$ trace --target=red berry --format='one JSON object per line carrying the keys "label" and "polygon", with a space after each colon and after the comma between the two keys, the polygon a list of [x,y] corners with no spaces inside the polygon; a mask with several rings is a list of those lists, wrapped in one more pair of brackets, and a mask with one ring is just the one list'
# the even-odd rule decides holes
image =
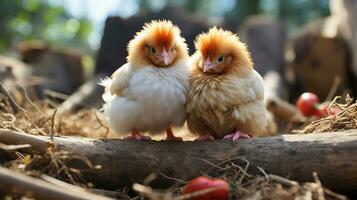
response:
{"label": "red berry", "polygon": [[195,192],[206,189],[211,188],[219,187],[219,189],[212,191],[200,196],[189,199],[192,200],[227,200],[229,195],[229,186],[227,182],[221,179],[214,179],[212,180],[206,177],[202,176],[201,176],[192,180],[188,183],[184,189],[183,194],[186,194]]}
{"label": "red berry", "polygon": [[307,92],[302,94],[297,101],[296,105],[299,111],[305,116],[310,116],[314,115],[317,109],[317,106],[319,102],[319,99],[316,94]]}
{"label": "red berry", "polygon": [[326,104],[322,104],[318,106],[318,108],[314,114],[314,116],[316,116],[320,118],[325,117],[329,115],[336,115],[343,111],[342,110],[338,108],[334,107],[332,107],[329,109],[328,110],[328,105]]}
{"label": "red berry", "polygon": [[[209,188],[211,183],[211,181],[210,179],[206,177],[201,176],[192,180],[188,183],[184,189],[183,193],[186,194],[191,193]],[[193,200],[209,200],[210,198],[209,193],[190,199]]]}
{"label": "red berry", "polygon": [[227,182],[223,180],[219,179],[214,179],[211,184],[211,187],[219,187],[220,189],[215,190],[210,193],[212,198],[210,199],[221,200],[227,200],[229,196],[229,186]]}
{"label": "red berry", "polygon": [[330,115],[336,115],[342,112],[342,110],[338,108],[333,107],[333,108],[330,109]]}
{"label": "red berry", "polygon": [[318,108],[313,115],[320,118],[328,116],[328,105],[324,104],[322,104],[318,106]]}

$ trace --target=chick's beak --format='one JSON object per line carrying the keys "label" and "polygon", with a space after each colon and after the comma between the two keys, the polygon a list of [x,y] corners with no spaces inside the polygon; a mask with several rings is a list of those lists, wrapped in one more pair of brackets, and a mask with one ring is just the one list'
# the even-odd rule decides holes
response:
{"label": "chick's beak", "polygon": [[167,48],[163,48],[163,50],[161,54],[161,57],[164,64],[167,65],[169,64],[169,54],[166,49]]}
{"label": "chick's beak", "polygon": [[203,72],[206,72],[210,70],[216,66],[216,65],[211,62],[209,58],[209,56],[204,63],[203,70]]}

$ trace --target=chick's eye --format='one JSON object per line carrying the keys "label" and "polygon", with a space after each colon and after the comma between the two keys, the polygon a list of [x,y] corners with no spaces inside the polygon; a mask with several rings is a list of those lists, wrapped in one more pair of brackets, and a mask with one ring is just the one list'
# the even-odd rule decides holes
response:
{"label": "chick's eye", "polygon": [[154,47],[150,47],[151,54],[152,52],[153,54],[157,52],[156,51]]}
{"label": "chick's eye", "polygon": [[218,59],[218,63],[219,61],[220,63],[224,61],[224,56],[220,56]]}
{"label": "chick's eye", "polygon": [[171,47],[171,52],[175,51],[176,49],[174,46],[172,49]]}

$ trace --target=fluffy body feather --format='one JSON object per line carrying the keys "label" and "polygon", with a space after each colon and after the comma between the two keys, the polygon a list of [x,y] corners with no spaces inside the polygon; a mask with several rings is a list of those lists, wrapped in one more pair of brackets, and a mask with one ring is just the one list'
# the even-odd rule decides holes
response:
{"label": "fluffy body feather", "polygon": [[[201,136],[210,134],[217,138],[221,138],[238,130],[253,136],[260,136],[265,135],[274,131],[275,126],[264,105],[264,89],[262,77],[253,69],[251,60],[249,54],[245,45],[239,41],[238,37],[230,32],[221,29],[213,28],[208,33],[199,35],[196,41],[197,52],[192,56],[192,71],[190,77],[190,83],[189,100],[187,108],[188,114],[188,127],[194,133]],[[212,69],[214,71],[202,72],[208,62],[216,63]],[[223,55],[223,61],[219,62],[214,61]],[[205,61],[207,59],[211,60]]]}
{"label": "fluffy body feather", "polygon": [[187,101],[189,69],[187,48],[183,38],[181,38],[179,29],[168,21],[154,21],[145,25],[143,30],[137,33],[134,39],[128,44],[128,62],[117,70],[112,76],[112,78],[104,80],[103,84],[106,88],[103,97],[105,103],[103,107],[105,113],[112,128],[119,134],[123,136],[135,131],[146,132],[153,134],[166,130],[172,126],[182,126],[186,119],[186,111],[185,106]]}
{"label": "fluffy body feather", "polygon": [[[121,95],[111,95],[108,90],[105,94],[104,98],[106,102],[104,106],[104,112],[107,117],[112,128],[121,135],[126,135],[135,127],[138,131],[145,132],[147,131],[153,134],[160,132],[171,126],[182,126],[186,119],[186,114],[185,105],[187,100],[188,82],[188,72],[187,63],[184,61],[172,67],[165,69],[152,66],[147,66],[130,74],[130,64],[122,65],[122,73],[126,73],[128,87],[126,87],[121,91]],[[112,80],[110,84],[116,84],[116,80]]]}

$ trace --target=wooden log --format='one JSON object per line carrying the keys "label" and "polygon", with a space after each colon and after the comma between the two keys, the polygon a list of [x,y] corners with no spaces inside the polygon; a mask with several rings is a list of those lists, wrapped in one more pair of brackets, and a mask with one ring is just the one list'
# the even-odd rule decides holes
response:
{"label": "wooden log", "polygon": [[288,102],[281,99],[277,97],[272,97],[270,98],[266,98],[266,106],[269,111],[274,114],[274,116],[287,121],[292,122],[304,122],[306,121],[306,117],[303,116],[297,109],[297,108]]}
{"label": "wooden log", "polygon": [[66,187],[51,184],[42,180],[30,177],[23,174],[17,173],[5,168],[0,167],[0,185],[1,183],[0,191],[4,194],[14,194],[23,195],[28,197],[32,197],[36,199],[41,199],[64,200],[62,199],[71,200],[112,200],[109,198],[87,192],[82,188],[72,185],[66,184]]}
{"label": "wooden log", "polygon": [[[286,177],[298,181],[309,181],[313,180],[312,172],[317,172],[323,185],[332,190],[340,193],[356,195],[357,179],[357,130],[352,130],[344,132],[300,135],[283,135],[271,137],[255,138],[243,140],[234,143],[225,141],[203,142],[175,142],[106,140],[72,137],[55,137],[54,142],[56,147],[60,150],[67,150],[86,157],[95,165],[102,165],[101,169],[84,172],[84,177],[95,185],[96,187],[113,190],[118,188],[127,187],[131,188],[132,184],[136,182],[140,183],[152,173],[158,174],[158,178],[152,182],[152,187],[167,187],[173,182],[164,176],[177,178],[187,181],[208,171],[212,175],[217,175],[210,163],[217,164],[225,161],[229,158],[239,158],[248,160],[251,166],[261,166],[266,172]],[[251,174],[261,174],[255,167],[251,167]],[[7,143],[1,139],[4,132],[0,131],[0,142]],[[45,135],[38,138],[49,139]],[[22,143],[30,143],[23,140]]]}
{"label": "wooden log", "polygon": [[104,92],[104,87],[100,85],[99,84],[100,80],[104,79],[106,77],[102,74],[98,74],[93,77],[81,86],[61,104],[58,108],[59,113],[70,112],[75,112],[81,109],[86,108],[99,108],[104,102],[101,97]]}

